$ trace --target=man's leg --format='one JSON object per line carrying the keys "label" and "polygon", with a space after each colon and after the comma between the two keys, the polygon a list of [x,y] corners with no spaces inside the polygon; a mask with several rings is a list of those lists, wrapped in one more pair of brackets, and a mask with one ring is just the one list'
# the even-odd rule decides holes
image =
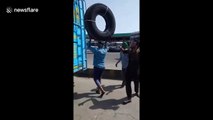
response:
{"label": "man's leg", "polygon": [[132,95],[131,97],[132,92],[131,87],[131,78],[130,77],[126,77],[126,88],[127,100],[122,103],[124,104],[126,104],[132,101],[131,100]]}
{"label": "man's leg", "polygon": [[138,87],[139,83],[139,80],[138,79],[134,79],[134,85],[135,91],[135,95],[138,96],[138,92],[139,86]]}
{"label": "man's leg", "polygon": [[[103,89],[102,84],[100,87],[100,88],[102,92],[100,97],[101,97],[105,94],[105,90]],[[101,84],[101,81],[102,74],[104,70],[104,69],[105,68],[101,69],[99,79]]]}
{"label": "man's leg", "polygon": [[124,68],[122,68],[122,76],[123,80],[122,83],[121,88],[125,86],[126,82],[126,76],[125,78],[126,73],[126,69]]}
{"label": "man's leg", "polygon": [[101,85],[101,80],[102,74],[104,70],[105,69],[100,69],[99,67],[99,73],[98,78]]}
{"label": "man's leg", "polygon": [[105,69],[100,69],[99,67],[98,81],[99,79],[100,86],[104,86],[102,85],[101,84],[101,80],[102,74],[104,70]]}
{"label": "man's leg", "polygon": [[98,87],[99,89],[102,93],[101,92],[101,97],[104,95],[105,91],[101,85],[101,77],[104,70],[105,69],[97,68],[97,72],[98,70],[97,75],[97,82],[99,83]]}
{"label": "man's leg", "polygon": [[100,72],[99,68],[95,67],[94,68],[94,73],[93,71],[94,75],[94,81],[97,87],[96,93],[99,94],[100,94],[101,90],[100,89],[101,84],[99,79],[100,77]]}
{"label": "man's leg", "polygon": [[94,81],[98,88],[99,88],[100,84],[99,79],[99,72],[98,68],[94,67],[94,72],[93,73],[94,77]]}

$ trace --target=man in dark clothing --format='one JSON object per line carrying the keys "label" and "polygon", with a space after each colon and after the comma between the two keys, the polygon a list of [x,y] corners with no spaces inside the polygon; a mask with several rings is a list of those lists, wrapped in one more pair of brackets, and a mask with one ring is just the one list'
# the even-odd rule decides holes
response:
{"label": "man in dark clothing", "polygon": [[138,78],[139,62],[139,42],[134,40],[135,41],[131,41],[129,55],[129,60],[127,69],[126,74],[126,86],[127,100],[124,101],[123,104],[127,104],[127,103],[131,102],[132,92],[131,85],[131,81],[134,81],[135,95],[138,96],[139,96],[138,93],[138,86],[139,82]]}

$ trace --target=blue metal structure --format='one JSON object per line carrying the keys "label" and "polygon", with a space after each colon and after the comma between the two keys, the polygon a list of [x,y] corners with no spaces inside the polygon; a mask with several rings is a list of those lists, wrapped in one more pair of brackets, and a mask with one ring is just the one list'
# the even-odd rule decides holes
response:
{"label": "blue metal structure", "polygon": [[73,26],[73,54],[73,71],[74,73],[79,71],[82,70],[86,70],[87,68],[87,60],[86,49],[87,51],[86,44],[86,38],[84,20],[85,2],[84,0],[74,0],[73,7]]}

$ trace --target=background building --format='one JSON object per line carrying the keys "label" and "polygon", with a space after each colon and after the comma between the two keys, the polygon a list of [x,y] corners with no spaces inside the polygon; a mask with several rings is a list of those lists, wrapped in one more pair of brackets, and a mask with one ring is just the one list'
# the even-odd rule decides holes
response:
{"label": "background building", "polygon": [[[132,40],[140,40],[140,33],[138,30],[137,32],[127,33],[120,33],[114,34],[110,40],[108,41],[109,51],[110,52],[118,52],[120,51],[120,47],[122,44],[122,42],[128,42],[128,43]],[[94,41],[92,38],[91,40],[92,46],[97,46],[97,41]],[[89,37],[87,34],[86,37],[87,41],[89,41]]]}

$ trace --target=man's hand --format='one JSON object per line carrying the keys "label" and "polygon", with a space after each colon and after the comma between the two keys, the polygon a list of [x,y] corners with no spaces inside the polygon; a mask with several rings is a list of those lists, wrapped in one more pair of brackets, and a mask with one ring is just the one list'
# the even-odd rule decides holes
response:
{"label": "man's hand", "polygon": [[135,51],[138,53],[140,53],[140,47]]}
{"label": "man's hand", "polygon": [[107,42],[106,40],[104,46],[106,49],[108,45],[107,46]]}
{"label": "man's hand", "polygon": [[118,62],[117,64],[116,62],[115,66],[117,67]]}
{"label": "man's hand", "polygon": [[91,46],[91,39],[89,39],[88,44],[88,48],[92,47]]}

